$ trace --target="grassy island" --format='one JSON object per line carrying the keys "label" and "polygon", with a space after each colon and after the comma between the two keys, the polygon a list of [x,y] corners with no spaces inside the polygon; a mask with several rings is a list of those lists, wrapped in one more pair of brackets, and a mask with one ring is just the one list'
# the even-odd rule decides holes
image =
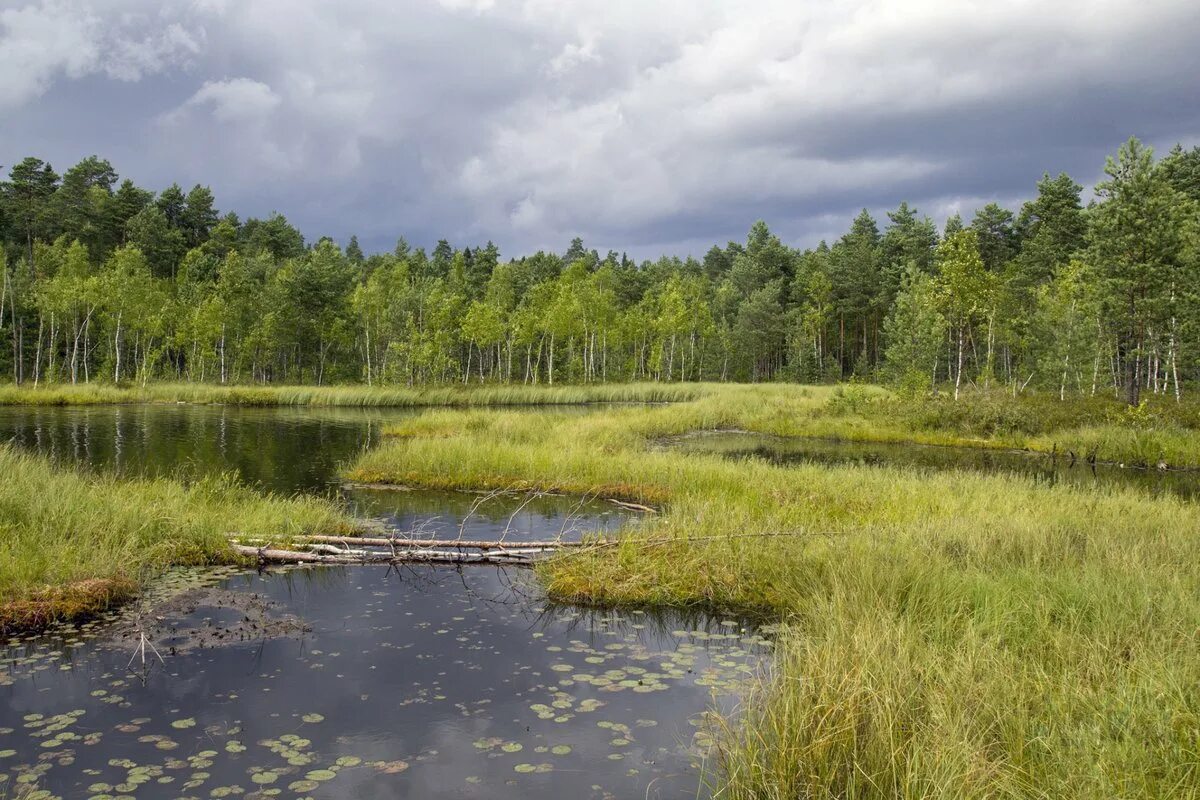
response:
{"label": "grassy island", "polygon": [[434,487],[537,489],[609,496],[663,506],[662,512],[631,531],[622,546],[556,558],[540,572],[553,598],[582,603],[693,606],[752,613],[783,622],[773,674],[730,725],[719,750],[718,796],[731,798],[856,797],[1181,797],[1196,793],[1200,766],[1200,572],[1200,506],[1123,489],[1096,491],[1037,486],[1017,477],[919,473],[896,468],[781,466],[676,453],[657,445],[662,437],[702,429],[733,428],[781,433],[811,432],[810,420],[833,419],[828,435],[851,418],[871,419],[873,399],[859,397],[860,411],[847,411],[845,392],[762,386],[709,390],[697,401],[663,408],[616,408],[581,416],[478,410],[428,412],[397,426],[386,444],[364,455],[348,474],[356,480]]}

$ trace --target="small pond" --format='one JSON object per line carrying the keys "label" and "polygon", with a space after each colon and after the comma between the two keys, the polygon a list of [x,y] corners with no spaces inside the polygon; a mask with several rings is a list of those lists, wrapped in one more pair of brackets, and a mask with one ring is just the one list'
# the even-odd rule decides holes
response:
{"label": "small pond", "polygon": [[1022,476],[1039,485],[1067,485],[1093,489],[1112,487],[1133,487],[1151,494],[1170,494],[1191,499],[1200,496],[1200,471],[1133,468],[1101,463],[1089,464],[1084,459],[1062,454],[1055,456],[1012,450],[933,446],[908,443],[870,443],[796,437],[781,437],[737,431],[698,432],[670,440],[665,445],[685,452],[715,454],[731,458],[756,458],[779,464],[803,464],[889,466],[911,467],[919,470],[940,471],[962,470],[981,473],[999,473]]}
{"label": "small pond", "polygon": [[[771,642],[738,619],[600,611],[547,605],[526,570],[485,567],[352,567],[276,570],[265,574],[235,570],[174,570],[155,585],[148,597],[104,619],[45,635],[0,643],[0,797],[7,798],[566,798],[697,797],[709,748],[707,708],[729,709],[766,662]],[[616,527],[628,514],[609,504],[549,496],[534,499],[439,492],[340,489],[336,468],[378,440],[383,424],[412,412],[142,406],[75,409],[0,408],[0,437],[66,462],[130,474],[194,474],[232,470],[248,483],[277,492],[342,495],[357,512],[403,530],[534,539]]]}

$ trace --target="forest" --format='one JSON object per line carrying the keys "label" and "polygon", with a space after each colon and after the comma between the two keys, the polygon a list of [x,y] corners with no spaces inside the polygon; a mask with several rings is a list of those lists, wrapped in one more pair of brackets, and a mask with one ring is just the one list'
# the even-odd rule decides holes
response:
{"label": "forest", "polygon": [[864,209],[840,238],[803,251],[786,245],[760,220],[742,241],[713,246],[701,259],[666,256],[638,263],[612,250],[602,255],[575,238],[563,254],[543,252],[504,261],[494,243],[457,248],[443,239],[429,253],[400,239],[392,252],[365,254],[354,236],[342,246],[327,237],[310,244],[281,213],[261,219],[220,212],[210,188],[170,186],[157,194],[120,178],[110,163],[93,155],[60,174],[40,158],[24,158],[0,185],[0,368],[17,384],[190,382],[403,385],[470,383],[558,384],[627,381],[879,381],[919,392],[959,393],[971,387],[1050,391],[1061,398],[1106,394],[1136,405],[1146,393],[1178,397],[1200,383],[1200,151],[1177,146],[1161,159],[1135,138],[1108,159],[1090,202],[1071,175],[1046,173],[1019,210],[988,203],[968,221],[955,214],[941,227],[905,202],[878,221]]}

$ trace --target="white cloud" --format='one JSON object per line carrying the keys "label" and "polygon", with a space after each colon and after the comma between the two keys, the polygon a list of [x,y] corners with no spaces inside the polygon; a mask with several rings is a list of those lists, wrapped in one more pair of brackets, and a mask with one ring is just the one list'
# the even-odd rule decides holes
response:
{"label": "white cloud", "polygon": [[94,70],[99,60],[99,43],[95,34],[96,21],[89,16],[75,13],[65,6],[53,4],[40,7],[30,6],[0,10],[0,108],[16,107],[44,92],[56,77],[76,78]]}
{"label": "white cloud", "polygon": [[562,49],[548,64],[549,71],[552,75],[561,76],[582,64],[589,62],[597,62],[601,60],[595,50],[595,43],[589,40],[581,43],[569,42]]}
{"label": "white cloud", "polygon": [[184,110],[195,108],[209,108],[214,118],[222,122],[241,122],[262,120],[281,104],[281,98],[265,83],[245,77],[205,82],[181,107],[170,115],[174,118],[179,117]]}
{"label": "white cloud", "polygon": [[43,0],[0,10],[0,108],[16,108],[42,95],[58,78],[77,79],[100,72],[120,81],[136,81],[148,75],[185,64],[201,50],[203,29],[190,30],[180,21],[167,21],[157,14],[143,13],[138,4],[123,0],[107,4],[102,8],[76,0]]}
{"label": "white cloud", "polygon": [[147,75],[158,73],[172,67],[184,65],[201,52],[204,35],[203,29],[191,32],[178,23],[171,23],[161,30],[151,32],[139,39],[118,39],[111,44],[105,58],[104,69],[109,76],[124,81],[136,81]]}
{"label": "white cloud", "polygon": [[495,0],[437,0],[440,6],[452,11],[471,11],[477,13],[481,13],[489,10],[495,7]]}

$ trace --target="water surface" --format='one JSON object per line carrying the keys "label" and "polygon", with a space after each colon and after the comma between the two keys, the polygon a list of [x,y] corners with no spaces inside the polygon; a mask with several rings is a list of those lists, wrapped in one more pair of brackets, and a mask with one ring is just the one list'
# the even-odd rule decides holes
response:
{"label": "water surface", "polygon": [[[58,797],[268,797],[279,788],[285,797],[488,798],[692,797],[709,747],[703,713],[712,704],[726,708],[759,666],[768,644],[734,620],[605,613],[545,606],[523,573],[487,567],[399,569],[348,567],[232,576],[225,584],[273,602],[275,615],[292,614],[309,628],[304,632],[171,653],[161,638],[165,666],[150,653],[144,667],[129,642],[105,642],[104,627],[13,645],[0,654],[0,789],[25,785]],[[238,622],[218,609],[201,608],[168,624],[230,627]]]}
{"label": "water surface", "polygon": [[[771,644],[739,620],[592,611],[548,606],[526,570],[483,567],[370,567],[282,569],[268,574],[176,570],[158,583],[146,599],[105,620],[0,646],[0,797],[191,798],[560,798],[695,797],[708,751],[706,708],[729,708],[764,662]],[[281,493],[306,492],[343,497],[355,511],[400,530],[483,538],[546,538],[617,527],[630,517],[614,505],[565,497],[483,496],[469,493],[341,489],[337,467],[377,441],[383,424],[415,412],[162,406],[39,409],[0,408],[0,437],[65,463],[130,475],[234,473],[249,484]],[[144,631],[153,649],[138,647]]]}
{"label": "water surface", "polygon": [[908,443],[874,443],[792,437],[779,437],[762,434],[723,431],[689,435],[672,440],[666,445],[685,452],[718,454],[733,459],[756,458],[779,464],[799,464],[897,466],[932,471],[964,471],[991,474],[1017,475],[1040,485],[1065,485],[1091,489],[1130,487],[1155,495],[1168,494],[1193,499],[1200,497],[1200,470],[1167,470],[1124,467],[1113,464],[1090,464],[1081,457],[1064,454],[1050,455],[1012,450],[933,446]]}

